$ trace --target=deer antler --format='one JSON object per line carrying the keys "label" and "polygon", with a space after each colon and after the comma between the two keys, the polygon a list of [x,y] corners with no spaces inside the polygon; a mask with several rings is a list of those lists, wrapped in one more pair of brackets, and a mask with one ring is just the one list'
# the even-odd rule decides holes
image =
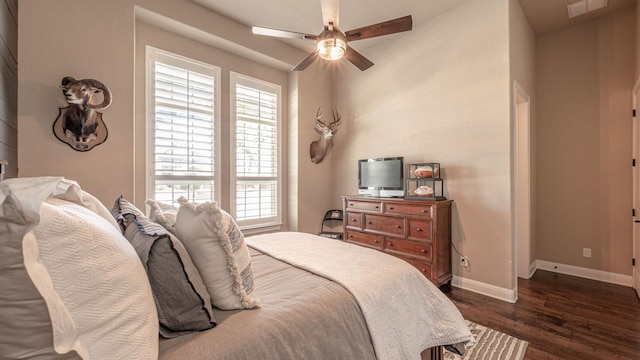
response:
{"label": "deer antler", "polygon": [[332,107],[332,112],[334,120],[330,122],[331,123],[327,126],[333,130],[337,129],[337,128],[340,124],[341,118],[340,114],[335,110]]}
{"label": "deer antler", "polygon": [[317,131],[322,131],[323,128],[327,126],[326,125],[321,119],[323,117],[323,113],[321,110],[321,108],[319,108],[317,112],[316,119],[315,127]]}

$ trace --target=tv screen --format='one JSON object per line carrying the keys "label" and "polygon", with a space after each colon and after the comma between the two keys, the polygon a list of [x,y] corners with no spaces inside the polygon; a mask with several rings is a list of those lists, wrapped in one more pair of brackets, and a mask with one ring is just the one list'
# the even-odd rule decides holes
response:
{"label": "tv screen", "polygon": [[390,158],[364,159],[358,161],[359,177],[358,175],[359,182],[358,186],[361,194],[376,196],[402,196],[404,187],[404,169],[402,157],[388,157]]}

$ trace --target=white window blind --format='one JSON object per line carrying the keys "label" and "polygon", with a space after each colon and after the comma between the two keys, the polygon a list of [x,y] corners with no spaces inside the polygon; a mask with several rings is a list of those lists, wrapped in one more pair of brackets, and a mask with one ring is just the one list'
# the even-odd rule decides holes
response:
{"label": "white window blind", "polygon": [[151,54],[153,98],[152,102],[153,152],[153,177],[154,198],[159,201],[174,203],[181,195],[194,202],[211,201],[216,198],[216,88],[217,68],[199,63],[154,49]]}
{"label": "white window blind", "polygon": [[272,225],[276,224],[280,221],[279,130],[280,87],[247,77],[232,73],[232,84],[234,104],[235,156],[235,217],[239,224],[246,227]]}

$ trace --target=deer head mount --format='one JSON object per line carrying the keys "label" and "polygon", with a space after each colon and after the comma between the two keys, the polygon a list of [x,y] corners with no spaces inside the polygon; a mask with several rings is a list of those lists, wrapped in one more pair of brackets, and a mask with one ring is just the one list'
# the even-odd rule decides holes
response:
{"label": "deer head mount", "polygon": [[317,112],[315,126],[315,130],[320,133],[320,138],[310,144],[310,151],[311,161],[316,164],[322,161],[332,145],[332,139],[341,123],[341,118],[337,110],[332,109],[333,119],[329,124],[325,124],[321,119],[323,115],[320,107]]}

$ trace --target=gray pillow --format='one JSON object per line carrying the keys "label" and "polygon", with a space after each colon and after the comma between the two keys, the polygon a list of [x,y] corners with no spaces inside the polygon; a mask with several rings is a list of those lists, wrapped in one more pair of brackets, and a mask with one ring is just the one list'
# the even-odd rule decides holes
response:
{"label": "gray pillow", "polygon": [[213,316],[210,297],[199,273],[181,242],[165,228],[153,222],[131,203],[121,197],[116,201],[112,210],[112,214],[120,225],[124,234],[138,254],[147,272],[156,304],[160,326],[160,335],[166,338],[176,337],[190,332],[209,329],[216,325]]}

